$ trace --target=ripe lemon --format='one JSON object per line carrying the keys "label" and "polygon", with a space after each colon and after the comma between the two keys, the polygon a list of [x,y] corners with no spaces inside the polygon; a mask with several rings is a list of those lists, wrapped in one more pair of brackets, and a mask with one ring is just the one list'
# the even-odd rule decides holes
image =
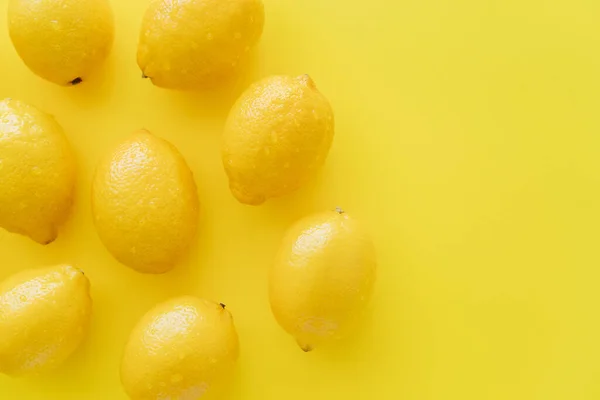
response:
{"label": "ripe lemon", "polygon": [[372,293],[376,272],[376,260],[374,246],[369,236],[357,221],[339,210],[309,216],[295,223],[286,233],[271,271],[269,286],[271,308],[280,326],[295,338],[297,342],[304,351],[310,351],[328,340],[342,336],[359,322],[359,318]]}
{"label": "ripe lemon", "polygon": [[121,143],[100,162],[94,178],[92,192],[92,204],[94,221],[100,238],[107,248],[118,261],[140,272],[147,273],[164,273],[171,269],[187,250],[195,236],[199,213],[199,206],[196,187],[192,173],[182,156],[172,144],[143,130],[134,133]]}
{"label": "ripe lemon", "polygon": [[88,280],[81,271],[70,266],[58,266],[56,267],[29,270],[13,275],[0,284],[0,330],[2,339],[0,341],[0,372],[10,375],[19,375],[27,373],[39,373],[56,367],[65,361],[80,345],[87,332],[91,313],[92,303],[89,292],[90,286]]}
{"label": "ripe lemon", "polygon": [[196,400],[217,393],[231,376],[239,351],[238,338],[231,315],[224,305],[187,296],[173,299],[157,306],[146,314],[134,328],[125,349],[121,367],[121,380],[126,391],[132,400],[161,399],[179,399]]}
{"label": "ripe lemon", "polygon": [[38,76],[60,85],[75,85],[87,79],[90,72],[106,59],[112,45],[114,33],[114,24],[112,11],[108,0],[10,0],[8,7],[8,21],[9,33],[15,48],[24,63]]}
{"label": "ripe lemon", "polygon": [[222,143],[222,157],[232,193],[240,202],[251,205],[258,205],[270,198],[282,196],[294,191],[314,175],[323,164],[328,154],[334,135],[334,118],[332,109],[328,101],[317,89],[311,78],[307,74],[298,77],[280,76],[270,77],[256,83],[244,92],[232,108],[227,120]]}
{"label": "ripe lemon", "polygon": [[6,99],[0,102],[0,179],[2,186],[0,193],[0,226],[11,232],[25,235],[42,244],[48,244],[56,239],[58,226],[66,219],[70,210],[75,180],[75,162],[69,145],[62,129],[53,117],[21,101]]}
{"label": "ripe lemon", "polygon": [[238,68],[251,49],[258,41],[262,33],[264,22],[264,7],[261,0],[151,0],[143,20],[138,47],[138,64],[145,77],[149,77],[155,85],[164,88],[184,90],[205,88],[217,85],[231,76]]}

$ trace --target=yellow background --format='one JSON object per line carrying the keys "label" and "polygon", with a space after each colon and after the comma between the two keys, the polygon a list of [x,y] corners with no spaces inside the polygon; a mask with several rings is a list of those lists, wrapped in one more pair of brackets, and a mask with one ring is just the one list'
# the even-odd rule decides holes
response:
{"label": "yellow background", "polygon": [[[105,67],[93,81],[74,88],[60,88],[33,76],[18,58],[8,39],[4,10],[8,0],[1,0],[0,33],[0,96],[23,99],[57,116],[77,153],[80,170],[74,213],[56,242],[46,248],[6,232],[0,232],[0,279],[25,268],[68,262],[83,268],[92,281],[95,309],[92,332],[82,349],[60,370],[38,378],[10,379],[0,376],[0,399],[125,400],[118,373],[123,344],[137,319],[156,303],[179,294],[195,294],[226,303],[234,315],[243,346],[238,371],[229,399],[408,399],[413,400],[480,399],[598,399],[600,395],[600,274],[599,270],[600,180],[600,1],[588,0],[266,0],[266,31],[249,69],[236,85],[212,94],[187,94],[159,90],[142,78],[135,59],[138,30],[146,0],[113,0],[117,31],[114,49]],[[142,276],[114,262],[100,243],[91,223],[89,190],[93,171],[99,157],[127,134],[142,126],[171,141],[181,150],[195,174],[203,209],[201,231],[187,261],[165,276]],[[285,228],[302,215],[338,206],[366,222],[377,243],[380,268],[372,316],[353,338],[305,355],[275,323],[268,306],[266,272]],[[230,194],[220,160],[219,137],[229,106],[247,83],[268,74],[310,74],[335,107],[337,123],[336,137],[328,162],[320,177],[294,195],[254,208],[239,205]]]}

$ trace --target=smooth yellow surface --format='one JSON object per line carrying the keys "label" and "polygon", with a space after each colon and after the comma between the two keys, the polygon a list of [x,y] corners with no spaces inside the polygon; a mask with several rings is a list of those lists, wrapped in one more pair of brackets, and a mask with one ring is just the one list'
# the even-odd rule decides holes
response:
{"label": "smooth yellow surface", "polygon": [[[253,207],[241,206],[229,192],[219,150],[219,137],[229,107],[244,86],[202,95],[162,91],[141,78],[135,59],[139,29],[146,1],[113,1],[116,23],[115,47],[103,72],[87,85],[65,89],[38,79],[22,63],[9,42],[4,14],[0,13],[0,49],[3,55],[0,94],[25,100],[55,115],[71,139],[80,166],[75,211],[56,242],[45,248],[24,237],[0,232],[1,277],[32,266],[72,263],[84,268],[91,282],[95,309],[91,334],[81,350],[60,371],[34,379],[0,379],[1,399],[126,400],[119,382],[119,363],[126,338],[138,319],[155,304],[175,295],[192,294],[226,303],[235,319],[241,345],[237,376],[229,399],[314,399],[507,400],[591,400],[600,397],[600,253],[598,249],[600,218],[600,73],[600,3],[594,0],[417,0],[323,1],[266,0],[266,28],[245,83],[272,74],[311,74],[336,111],[336,138],[321,176],[294,195]],[[165,276],[143,276],[115,262],[100,242],[91,224],[90,189],[93,170],[101,155],[134,130],[144,127],[171,140],[182,152],[196,176],[202,210],[200,233],[187,261]],[[355,338],[305,355],[276,323],[268,306],[267,274],[285,228],[304,215],[340,206],[367,225],[377,246],[379,266],[370,324]]]}

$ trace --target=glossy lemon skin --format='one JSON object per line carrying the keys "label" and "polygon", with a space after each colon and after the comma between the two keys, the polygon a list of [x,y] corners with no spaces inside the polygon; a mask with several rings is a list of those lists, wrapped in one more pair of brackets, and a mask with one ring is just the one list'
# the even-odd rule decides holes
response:
{"label": "glossy lemon skin", "polygon": [[53,117],[24,102],[6,98],[0,104],[0,179],[2,186],[0,193],[0,226],[11,232],[25,235],[42,244],[47,244],[55,240],[58,234],[58,228],[67,218],[71,209],[76,170],[74,158],[62,128]]}
{"label": "glossy lemon skin", "polygon": [[314,176],[326,160],[334,135],[334,118],[333,111],[327,99],[318,91],[314,82],[307,74],[298,77],[284,76],[274,76],[266,78],[252,85],[244,92],[231,109],[226,124],[222,141],[222,156],[224,167],[229,179],[230,188],[234,196],[242,203],[250,205],[260,205],[270,198],[279,197],[293,192]]}
{"label": "glossy lemon skin", "polygon": [[262,0],[151,0],[143,20],[138,47],[138,64],[145,77],[149,77],[156,86],[172,89],[187,90],[210,88],[217,86],[230,78],[243,63],[262,34],[264,22],[264,8]]}
{"label": "glossy lemon skin", "polygon": [[182,156],[173,145],[145,130],[141,130],[132,134],[102,159],[97,168],[92,187],[92,208],[95,225],[100,239],[115,258],[123,264],[143,273],[163,273],[169,271],[187,251],[196,234],[199,214],[199,204],[196,187],[192,173]]}
{"label": "glossy lemon skin", "polygon": [[112,46],[114,34],[114,24],[112,11],[108,0],[10,0],[8,7],[8,19],[9,33],[14,46],[24,63],[38,76],[60,85],[74,85],[86,80],[91,72],[106,59]]}
{"label": "glossy lemon skin", "polygon": [[331,339],[340,338],[360,322],[360,317],[372,294],[376,276],[376,257],[373,242],[360,223],[342,211],[338,210],[309,216],[295,223],[285,234],[274,264],[270,272],[269,291],[271,308],[276,319],[280,326],[293,336],[304,351],[310,351]]}
{"label": "glossy lemon skin", "polygon": [[121,368],[121,380],[126,391],[132,400],[183,399],[194,400],[216,395],[229,380],[239,354],[239,343],[232,316],[224,305],[190,296],[186,296],[173,299],[158,305],[144,316],[132,331],[124,352]]}
{"label": "glossy lemon skin", "polygon": [[0,368],[0,372],[10,375],[35,374],[55,368],[64,362],[79,346],[87,333],[92,309],[89,281],[80,270],[70,266],[58,266],[54,267],[29,270],[13,275],[0,284]]}

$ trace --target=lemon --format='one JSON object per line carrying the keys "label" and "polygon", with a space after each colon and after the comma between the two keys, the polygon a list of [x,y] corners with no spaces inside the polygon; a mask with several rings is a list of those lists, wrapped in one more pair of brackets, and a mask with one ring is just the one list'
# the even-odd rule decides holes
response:
{"label": "lemon", "polygon": [[79,346],[87,333],[91,312],[92,303],[89,292],[90,286],[88,280],[81,271],[71,266],[58,266],[47,268],[29,270],[13,275],[0,284],[0,372],[10,375],[19,375],[29,373],[38,373],[55,368],[65,361]]}
{"label": "lemon", "polygon": [[251,49],[258,41],[262,33],[264,22],[264,7],[261,0],[151,0],[143,20],[139,41],[137,60],[144,77],[149,77],[156,86],[172,89],[185,90],[201,89],[218,85],[233,75],[247,57]]}
{"label": "lemon", "polygon": [[75,162],[69,145],[62,129],[53,117],[21,101],[6,99],[0,102],[0,179],[2,186],[0,193],[0,226],[12,232],[25,235],[42,244],[48,244],[57,238],[57,228],[67,217],[70,210],[75,180]]}
{"label": "lemon", "polygon": [[256,83],[244,92],[232,108],[227,119],[222,145],[222,157],[232,193],[240,202],[251,205],[258,205],[270,198],[282,196],[294,191],[311,178],[324,163],[329,151],[334,135],[334,118],[332,109],[328,101],[317,89],[311,78],[307,74],[298,77],[280,76],[270,77]]}
{"label": "lemon", "polygon": [[297,342],[304,351],[310,351],[328,340],[341,337],[360,322],[360,317],[371,296],[376,276],[376,258],[373,242],[358,221],[339,210],[309,216],[295,223],[286,233],[270,274],[269,288],[271,308],[280,326],[295,338]]}
{"label": "lemon", "polygon": [[112,11],[108,0],[10,0],[8,7],[8,21],[9,33],[15,48],[23,61],[38,76],[60,85],[74,85],[86,80],[91,71],[106,58],[112,45],[114,33],[114,25]]}
{"label": "lemon", "polygon": [[169,271],[187,250],[195,236],[199,213],[199,206],[196,187],[192,173],[182,156],[172,144],[153,135],[147,131],[143,130],[134,133],[120,144],[99,162],[93,182],[92,195],[93,217],[100,238],[107,248],[118,261],[140,272],[149,273],[163,273]]}
{"label": "lemon", "polygon": [[121,380],[126,391],[132,400],[167,399],[178,399],[195,400],[218,393],[231,376],[238,356],[238,338],[231,315],[224,305],[188,296],[173,299],[157,306],[146,314],[138,323],[131,333],[124,352],[121,368]]}

